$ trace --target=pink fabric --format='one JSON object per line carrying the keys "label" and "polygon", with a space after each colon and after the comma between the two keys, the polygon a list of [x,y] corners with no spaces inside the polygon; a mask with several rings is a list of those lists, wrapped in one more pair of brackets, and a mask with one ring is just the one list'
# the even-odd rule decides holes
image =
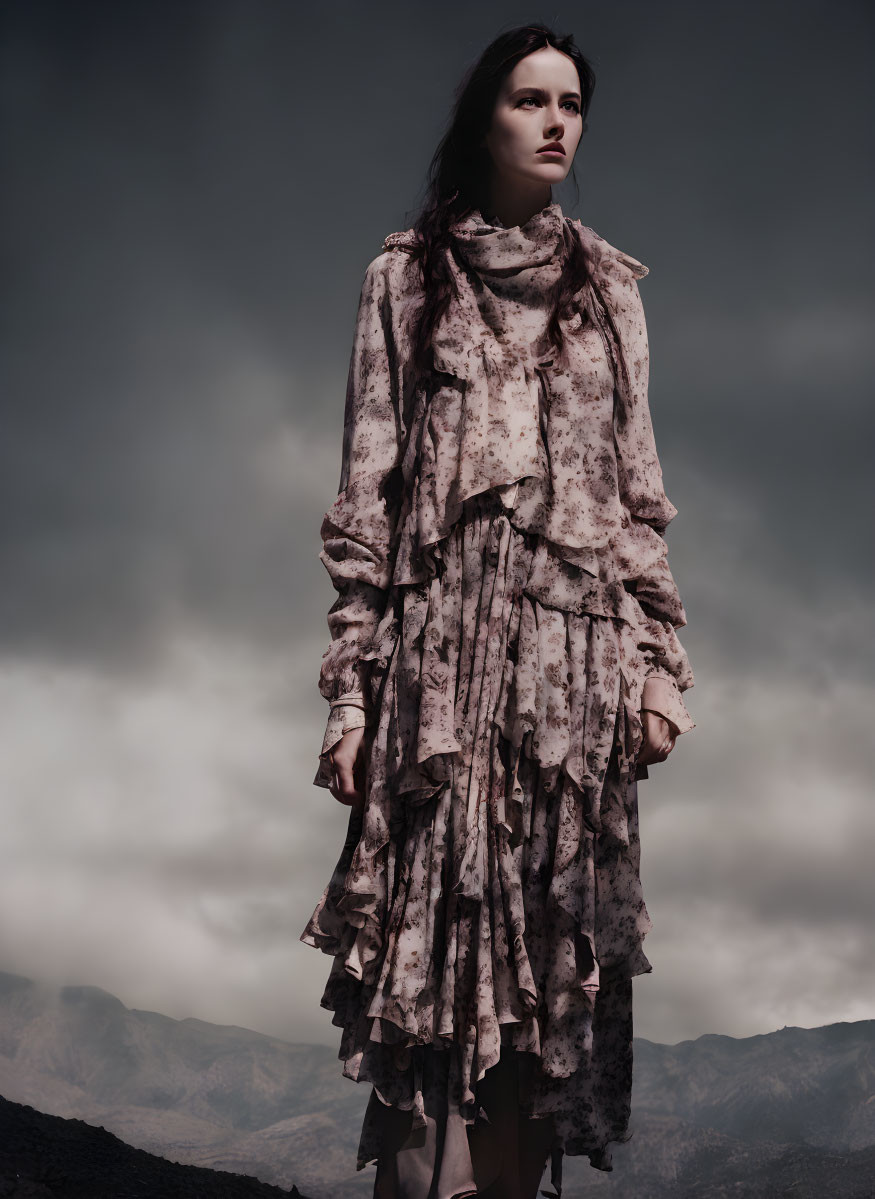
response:
{"label": "pink fabric", "polygon": [[673,726],[673,732],[677,735],[691,730],[695,725],[680,696],[673,678],[665,671],[650,673],[645,680],[642,694],[641,709],[654,711],[664,716]]}
{"label": "pink fabric", "polygon": [[[476,211],[456,229],[456,248],[470,268],[459,272],[460,296],[435,334],[439,371],[420,378],[411,370],[409,318],[421,297],[409,232],[393,236],[365,273],[350,365],[339,494],[322,523],[322,559],[337,590],[319,686],[332,708],[322,754],[348,721],[365,721],[365,806],[351,811],[348,836],[335,869],[300,939],[334,959],[322,1002],[339,1026],[344,1075],[374,1087],[358,1153],[358,1166],[387,1159],[385,1107],[410,1115],[410,1134],[425,1140],[396,1155],[413,1172],[447,1170],[447,1189],[470,1182],[462,1135],[476,1138],[484,1082],[510,1050],[521,1073],[518,1115],[552,1122],[554,1157],[586,1153],[595,1169],[611,1170],[610,1143],[629,1139],[632,978],[651,969],[642,944],[651,924],[641,890],[637,782],[648,774],[639,763],[642,704],[657,705],[680,733],[694,726],[680,696],[695,680],[676,632],[687,620],[667,559],[664,528],[677,512],[665,494],[647,404],[648,350],[638,282],[648,270],[551,204],[520,229],[487,225]],[[569,237],[582,240],[593,274],[564,321],[565,347],[554,353],[543,342],[545,296]],[[442,1091],[428,1081],[434,1054],[447,1071]],[[315,783],[330,783],[323,757]],[[439,1152],[438,1129],[455,1149]]]}
{"label": "pink fabric", "polygon": [[[373,1084],[380,1101],[413,1113],[414,1128],[428,1127],[422,1048],[446,1052],[450,1108],[468,1125],[478,1119],[477,1084],[500,1059],[502,1043],[533,1061],[526,1114],[553,1117],[562,1152],[587,1153],[598,1169],[610,1169],[609,1142],[625,1137],[631,1084],[631,977],[652,969],[641,945],[651,925],[640,884],[636,765],[642,730],[631,681],[643,671],[635,637],[625,622],[551,606],[530,591],[541,541],[516,529],[496,496],[468,500],[464,515],[443,544],[430,586],[399,589],[362,660],[370,666],[368,697],[377,722],[369,732],[365,809],[351,812],[348,842],[301,940],[334,956],[322,1002],[342,1028],[341,1051],[346,1076]],[[368,1125],[359,1144],[359,1166],[380,1158],[382,1138]]]}
{"label": "pink fabric", "polygon": [[559,1196],[562,1190],[562,1154],[555,1149],[555,1132],[552,1118],[533,1119],[520,1112],[520,1074],[525,1072],[525,1060],[505,1048],[499,1063],[489,1070],[477,1087],[479,1110],[475,1124],[468,1126],[448,1102],[446,1054],[431,1055],[425,1089],[425,1128],[415,1127],[411,1113],[382,1104],[373,1092],[366,1116],[382,1146],[377,1165],[373,1199],[419,1199],[430,1194],[435,1199],[462,1199],[486,1192],[507,1199],[535,1194]]}

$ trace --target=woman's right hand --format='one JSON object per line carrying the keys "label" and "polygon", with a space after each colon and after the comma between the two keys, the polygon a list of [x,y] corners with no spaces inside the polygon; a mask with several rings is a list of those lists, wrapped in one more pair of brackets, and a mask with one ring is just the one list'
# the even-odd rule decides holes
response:
{"label": "woman's right hand", "polygon": [[327,754],[333,773],[333,783],[328,787],[332,795],[340,802],[348,806],[361,806],[364,802],[365,764],[363,742],[365,728],[359,727],[348,730]]}
{"label": "woman's right hand", "polygon": [[637,760],[638,765],[651,765],[665,761],[673,749],[678,735],[678,728],[659,712],[643,708],[640,713],[642,724],[643,734],[641,747]]}

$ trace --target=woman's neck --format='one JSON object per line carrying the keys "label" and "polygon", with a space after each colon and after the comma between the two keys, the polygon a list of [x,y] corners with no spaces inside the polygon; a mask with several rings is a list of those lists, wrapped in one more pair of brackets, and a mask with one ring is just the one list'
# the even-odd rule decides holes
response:
{"label": "woman's neck", "polygon": [[486,221],[493,223],[496,216],[504,227],[508,228],[525,225],[532,217],[552,203],[552,189],[539,186],[533,191],[523,191],[508,188],[505,183],[500,188],[494,184],[490,191],[482,215]]}

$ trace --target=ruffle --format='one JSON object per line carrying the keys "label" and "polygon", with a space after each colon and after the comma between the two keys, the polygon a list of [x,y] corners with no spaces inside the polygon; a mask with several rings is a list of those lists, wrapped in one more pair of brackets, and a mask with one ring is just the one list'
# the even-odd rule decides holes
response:
{"label": "ruffle", "polygon": [[[507,228],[486,222],[478,209],[453,224],[444,262],[453,282],[448,307],[433,330],[431,344],[435,371],[451,378],[450,386],[439,387],[431,400],[417,453],[423,456],[424,476],[419,503],[423,507],[418,550],[446,535],[467,499],[491,488],[546,473],[541,430],[541,386],[532,349],[544,341],[555,286],[561,275],[566,237],[571,237],[559,203],[550,203],[521,227]],[[438,523],[429,531],[429,517]]]}
{"label": "ruffle", "polygon": [[[589,1152],[593,1166],[606,1161],[604,1141],[624,1138],[618,1116],[607,1130],[597,1123],[605,1095],[593,1095],[593,1022],[600,989],[651,969],[641,944],[652,925],[640,890],[635,763],[643,737],[634,682],[633,638],[622,622],[575,607],[587,599],[573,589],[585,578],[595,605],[604,600],[604,584],[580,568],[569,576],[570,591],[547,594],[548,560],[540,541],[515,528],[497,496],[472,499],[449,539],[428,549],[429,576],[424,583],[396,587],[367,653],[370,708],[378,716],[368,746],[367,805],[352,810],[344,852],[300,940],[335,957],[322,1002],[343,1032],[340,1052],[347,1078],[371,1081],[383,1103],[415,1111],[415,1121],[424,1122],[417,1047],[454,1048],[454,1100],[467,1123],[476,1119],[475,1082],[498,1061],[503,1040],[539,1059],[538,1082],[531,1091],[532,1114],[555,1113],[568,1152]],[[543,904],[543,922],[527,929],[524,913]],[[587,1104],[594,1120],[590,1134],[580,1134]]]}
{"label": "ruffle", "polygon": [[[398,385],[400,460],[370,474],[375,455],[362,452],[323,529],[324,563],[345,590],[335,630],[344,635],[324,673],[323,694],[334,700],[361,679],[369,713],[365,808],[353,809],[341,858],[300,940],[334,956],[322,1003],[342,1031],[340,1051],[345,1076],[373,1084],[372,1104],[412,1110],[416,1128],[425,1125],[425,1051],[449,1054],[449,1103],[465,1124],[477,1119],[477,1084],[509,1044],[533,1069],[523,1111],[555,1117],[561,1153],[587,1154],[595,1168],[610,1169],[609,1142],[626,1140],[631,1084],[631,978],[652,969],[642,947],[651,923],[641,894],[637,814],[642,688],[649,671],[684,667],[670,634],[686,620],[667,562],[664,529],[677,512],[663,491],[647,405],[648,345],[636,282],[648,269],[576,222],[560,222],[563,235],[580,236],[592,253],[593,275],[568,317],[564,350],[554,355],[540,337],[541,299],[524,312],[516,288],[504,258],[530,251],[514,231],[484,237],[469,299],[435,332],[435,375],[411,389]],[[387,415],[382,442],[368,409],[371,395],[395,395],[363,369],[359,391],[364,412],[362,446],[375,452],[396,430]],[[377,1142],[365,1121],[357,1165],[373,1160]],[[541,221],[550,236],[559,213],[546,209]]]}
{"label": "ruffle", "polygon": [[[364,1119],[360,1143],[360,1161],[378,1161],[377,1190],[404,1199],[422,1196],[427,1188],[438,1199],[471,1196],[497,1183],[497,1174],[483,1178],[485,1159],[502,1157],[498,1169],[507,1177],[521,1157],[531,1162],[532,1145],[522,1145],[517,1133],[518,1116],[531,1110],[531,1082],[535,1058],[512,1050],[512,1038],[502,1036],[502,1063],[477,1086],[479,1108],[473,1134],[451,1101],[457,1055],[430,1046],[413,1049],[413,1056],[421,1058],[421,1066],[411,1066],[421,1078],[426,1126],[404,1118],[402,1110],[383,1103],[376,1091],[371,1092]],[[588,1154],[592,1165],[603,1171],[613,1169],[610,1142],[628,1142],[628,1109],[618,1103],[612,1113],[603,1101],[591,1105],[564,1142]],[[600,998],[604,1024],[624,1035],[631,1019],[631,988],[627,979],[619,985],[606,984]],[[539,1194],[561,1196],[565,1147],[557,1141],[554,1117],[548,1131],[552,1141],[547,1160],[551,1190],[541,1190]],[[632,1065],[628,1046],[611,1046],[620,1061]],[[525,1139],[536,1135],[543,1146],[543,1136],[532,1127]],[[600,1039],[605,1029],[596,1027],[595,1038]]]}
{"label": "ruffle", "polygon": [[[497,368],[486,342],[471,344],[471,329],[487,329],[482,319],[466,311],[477,307],[463,289],[459,312],[451,308],[436,331],[435,362],[439,373],[422,381],[415,390],[401,470],[403,498],[396,521],[393,584],[419,584],[428,580],[429,548],[445,540],[461,518],[467,499],[492,491],[500,494],[516,528],[547,540],[552,554],[610,584],[618,580],[648,579],[646,599],[664,619],[685,624],[682,604],[668,565],[664,530],[678,512],[665,494],[647,404],[648,350],[640,300],[632,282],[648,270],[586,228],[569,221],[569,236],[580,235],[593,253],[593,277],[575,300],[573,316],[563,322],[566,334],[563,350],[512,358],[512,369]],[[624,598],[617,589],[611,615],[624,619]]]}

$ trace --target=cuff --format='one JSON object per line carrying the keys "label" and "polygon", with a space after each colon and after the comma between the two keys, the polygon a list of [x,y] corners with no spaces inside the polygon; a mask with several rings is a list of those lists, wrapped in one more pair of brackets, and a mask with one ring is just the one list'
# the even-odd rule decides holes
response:
{"label": "cuff", "polygon": [[357,705],[339,704],[332,705],[327,724],[320,756],[325,755],[340,739],[348,730],[366,726],[366,717],[363,707]]}
{"label": "cuff", "polygon": [[645,679],[640,707],[656,712],[665,717],[677,730],[676,735],[689,731],[696,726],[681,697],[681,693],[674,679],[667,673],[656,672],[649,675]]}
{"label": "cuff", "polygon": [[313,785],[329,788],[332,781],[332,770],[327,754],[346,732],[366,725],[366,715],[360,695],[346,701],[341,697],[332,702],[321,749],[319,768],[313,781]]}

